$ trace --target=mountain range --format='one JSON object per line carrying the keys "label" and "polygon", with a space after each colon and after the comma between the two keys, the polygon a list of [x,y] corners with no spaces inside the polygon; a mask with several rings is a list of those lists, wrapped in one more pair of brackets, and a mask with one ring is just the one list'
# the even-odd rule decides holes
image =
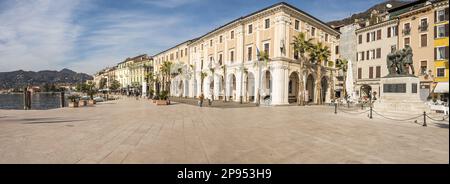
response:
{"label": "mountain range", "polygon": [[339,26],[346,25],[354,23],[356,19],[361,20],[368,19],[370,16],[371,12],[375,10],[381,13],[387,11],[387,9],[386,5],[389,4],[392,6],[391,9],[410,3],[411,3],[411,0],[407,1],[408,0],[388,0],[381,3],[379,3],[373,6],[366,10],[366,11],[354,14],[352,16],[339,20],[332,21],[327,23],[331,26],[337,27]]}
{"label": "mountain range", "polygon": [[21,70],[9,72],[0,72],[0,89],[4,89],[19,88],[24,87],[30,85],[36,85],[40,86],[46,84],[74,84],[84,82],[87,80],[91,80],[94,78],[88,74],[82,73],[78,73],[73,71],[69,69],[62,69],[61,71],[57,71],[45,70],[36,72],[32,71],[25,71]]}

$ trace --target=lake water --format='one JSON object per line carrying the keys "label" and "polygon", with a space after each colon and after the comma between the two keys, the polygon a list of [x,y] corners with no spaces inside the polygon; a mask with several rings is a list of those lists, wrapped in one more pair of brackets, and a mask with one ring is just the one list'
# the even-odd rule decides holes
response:
{"label": "lake water", "polygon": [[[31,95],[32,104],[31,102],[32,109],[42,110],[47,109],[61,108],[60,107],[60,93],[35,93]],[[23,104],[23,94],[21,93],[16,93],[14,94],[0,94],[0,109],[24,109]],[[67,93],[66,95],[65,106],[67,106],[68,102],[67,97]]]}

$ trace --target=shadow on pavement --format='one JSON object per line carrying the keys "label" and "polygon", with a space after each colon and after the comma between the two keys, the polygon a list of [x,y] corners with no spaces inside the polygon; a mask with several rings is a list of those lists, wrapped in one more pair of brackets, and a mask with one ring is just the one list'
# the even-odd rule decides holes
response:
{"label": "shadow on pavement", "polygon": [[445,128],[449,129],[449,124],[441,123],[435,123],[437,127],[441,128]]}
{"label": "shadow on pavement", "polygon": [[[235,102],[231,101],[225,102],[221,100],[217,100],[213,101],[212,102],[210,106],[207,99],[203,103],[203,107],[218,108],[242,108],[257,107],[256,104],[252,103],[244,103],[240,104],[239,102]],[[198,99],[189,98],[171,97],[170,98],[171,101],[189,105],[197,106],[198,108]]]}
{"label": "shadow on pavement", "polygon": [[84,120],[54,120],[50,121],[36,121],[21,123],[24,124],[37,124],[52,123],[64,123],[73,122],[86,121]]}

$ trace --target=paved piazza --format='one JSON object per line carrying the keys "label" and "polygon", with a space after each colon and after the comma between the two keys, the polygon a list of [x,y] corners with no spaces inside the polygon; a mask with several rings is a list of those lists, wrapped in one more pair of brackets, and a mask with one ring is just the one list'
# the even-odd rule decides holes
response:
{"label": "paved piazza", "polygon": [[448,123],[444,126],[433,126],[423,127],[415,123],[387,121],[377,118],[370,120],[364,115],[334,114],[333,107],[323,106],[300,107],[296,106],[274,107],[220,108],[200,108],[192,105],[178,104],[157,107],[146,100],[122,99],[82,108],[74,109],[67,108],[41,111],[0,110],[0,163],[444,163],[449,164],[449,134]]}

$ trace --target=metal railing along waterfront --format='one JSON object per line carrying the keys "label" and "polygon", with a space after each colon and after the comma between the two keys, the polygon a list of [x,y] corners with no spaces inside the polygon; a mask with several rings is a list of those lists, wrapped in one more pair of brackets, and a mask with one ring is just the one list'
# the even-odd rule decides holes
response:
{"label": "metal railing along waterfront", "polygon": [[39,110],[48,109],[59,108],[67,105],[68,100],[67,99],[67,94],[59,92],[39,92],[33,93],[27,92],[27,93],[24,92],[20,93],[14,93],[0,94],[0,109],[35,109]]}
{"label": "metal railing along waterfront", "polygon": [[[378,111],[373,108],[371,104],[368,104],[368,109],[364,109],[364,104],[360,105],[361,109],[357,108],[355,109],[353,105],[352,104],[353,110],[351,109],[349,105],[347,105],[347,108],[342,108],[342,103],[341,106],[335,102],[334,107],[334,114],[338,114],[338,112],[341,112],[347,114],[356,115],[367,114],[368,119],[373,119],[373,115],[375,115],[381,118],[388,120],[400,122],[409,122],[422,125],[422,126],[426,127],[427,125],[427,120],[437,122],[448,122],[449,115],[446,115],[438,117],[433,117],[428,114],[424,111],[423,113],[411,114],[405,115],[409,117],[407,118],[401,118],[391,117]],[[419,121],[423,121],[420,124]]]}

